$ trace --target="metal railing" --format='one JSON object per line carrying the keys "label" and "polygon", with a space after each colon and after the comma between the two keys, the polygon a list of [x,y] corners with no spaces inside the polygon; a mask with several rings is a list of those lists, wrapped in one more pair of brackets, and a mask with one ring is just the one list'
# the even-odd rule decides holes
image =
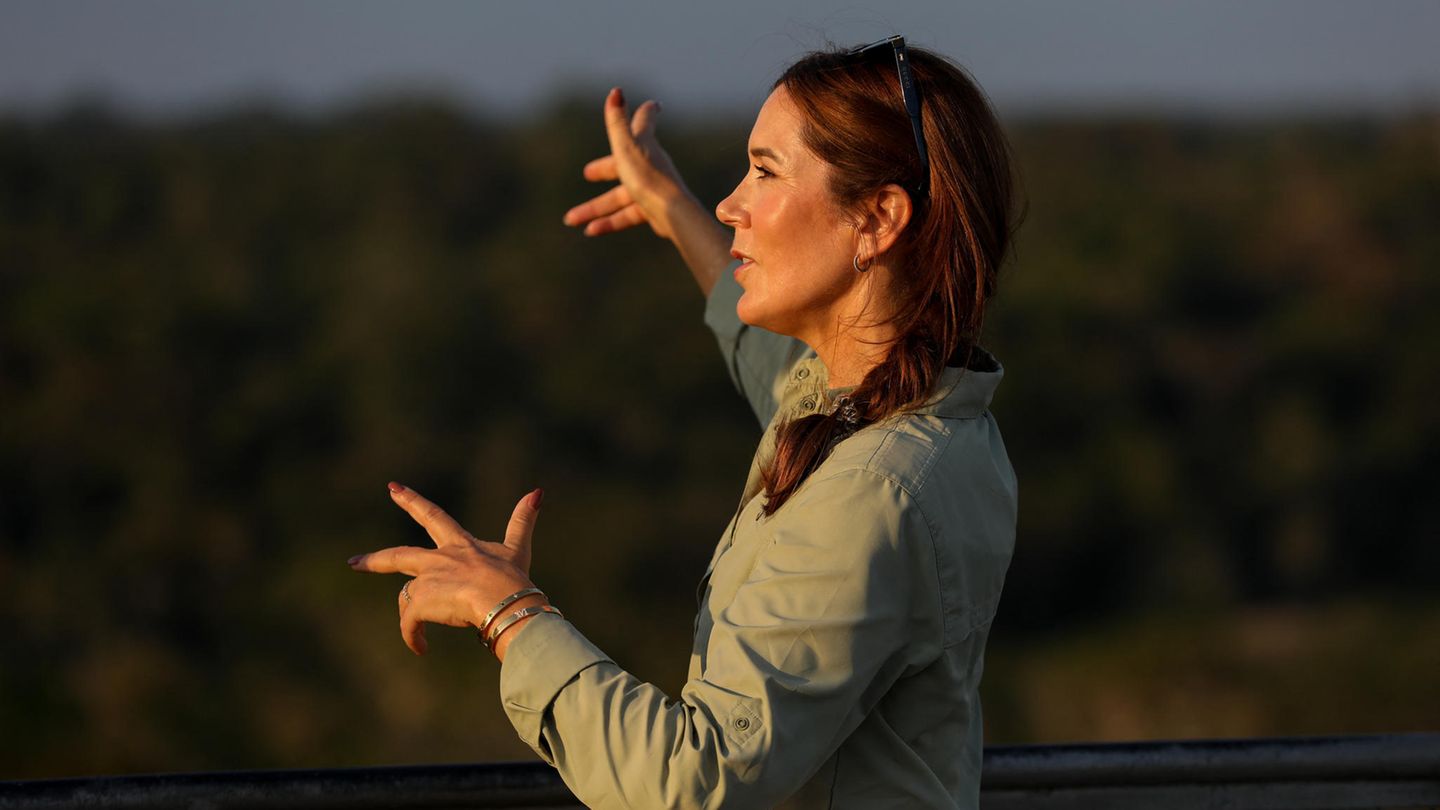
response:
{"label": "metal railing", "polygon": [[1015,747],[987,751],[982,781],[982,806],[988,810],[1029,810],[1071,808],[1176,808],[1234,808],[1320,810],[1371,808],[1440,808],[1440,733],[1369,736],[1216,740]]}
{"label": "metal railing", "polygon": [[[1315,738],[1288,738],[997,747],[986,750],[980,803],[987,810],[1058,810],[1062,808],[1157,808],[1187,810],[1191,808],[1337,810],[1363,808],[1440,808],[1440,733]],[[580,806],[552,769],[538,762],[462,765],[168,774],[0,782],[0,808],[477,808],[572,808]]]}

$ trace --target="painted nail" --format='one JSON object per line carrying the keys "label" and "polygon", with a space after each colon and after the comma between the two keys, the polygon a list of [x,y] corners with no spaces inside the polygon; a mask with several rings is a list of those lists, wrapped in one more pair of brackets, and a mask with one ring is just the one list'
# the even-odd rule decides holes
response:
{"label": "painted nail", "polygon": [[540,507],[544,497],[544,490],[541,488],[537,488],[530,494],[530,505],[532,509],[538,510]]}
{"label": "painted nail", "polygon": [[617,87],[616,90],[618,101],[621,106],[625,106],[625,99],[623,89]]}
{"label": "painted nail", "polygon": [[397,494],[404,491],[405,487],[399,483],[393,482],[389,482],[387,485],[391,493]]}
{"label": "painted nail", "polygon": [[351,557],[347,561],[347,565],[353,566],[356,562],[360,560],[363,555],[356,555]]}

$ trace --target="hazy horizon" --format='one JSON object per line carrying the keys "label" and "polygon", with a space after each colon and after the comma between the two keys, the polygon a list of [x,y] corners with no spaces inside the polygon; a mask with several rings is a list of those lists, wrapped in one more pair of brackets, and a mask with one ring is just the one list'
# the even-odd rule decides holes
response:
{"label": "hazy horizon", "polygon": [[482,114],[501,117],[532,113],[577,87],[599,92],[615,83],[628,86],[635,97],[660,97],[673,117],[689,119],[756,109],[776,71],[800,53],[833,42],[851,45],[897,31],[966,65],[1005,115],[1152,113],[1230,117],[1346,113],[1389,115],[1440,106],[1440,59],[1434,55],[1434,32],[1440,29],[1440,4],[1403,0],[1366,4],[1280,0],[1276,2],[1148,3],[1112,0],[1079,6],[1048,0],[989,5],[925,0],[882,11],[854,3],[736,0],[724,6],[678,6],[646,1],[564,7],[538,3],[505,7],[444,1],[416,7],[369,2],[250,3],[243,6],[194,5],[173,0],[149,0],[121,5],[93,2],[45,3],[26,0],[0,6],[0,115],[40,116],[93,98],[130,115],[153,119],[187,118],[256,101],[301,114],[322,114],[377,97],[437,97]]}

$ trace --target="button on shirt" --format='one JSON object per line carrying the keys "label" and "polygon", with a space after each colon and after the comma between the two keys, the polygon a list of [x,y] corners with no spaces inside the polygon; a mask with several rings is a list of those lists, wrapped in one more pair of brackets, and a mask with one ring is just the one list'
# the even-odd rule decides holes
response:
{"label": "button on shirt", "polygon": [[775,515],[764,517],[759,470],[774,451],[776,427],[788,420],[833,410],[839,391],[827,390],[825,367],[803,343],[740,323],[734,312],[741,290],[727,271],[712,290],[705,312],[734,381],[765,428],[735,515],[722,535],[701,582],[688,680],[676,699],[626,673],[563,619],[546,613],[529,620],[511,641],[501,673],[501,701],[519,734],[588,806],[600,808],[976,808],[983,738],[978,686],[985,644],[1013,548],[1017,495],[1015,478],[988,404],[1003,372],[987,354],[971,370],[945,369],[933,398],[922,407],[864,428],[843,440]]}

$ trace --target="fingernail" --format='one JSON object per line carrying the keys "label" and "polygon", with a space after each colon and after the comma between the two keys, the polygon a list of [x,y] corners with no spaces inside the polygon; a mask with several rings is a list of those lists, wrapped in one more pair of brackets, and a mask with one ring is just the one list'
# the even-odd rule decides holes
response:
{"label": "fingernail", "polygon": [[394,482],[389,482],[387,485],[391,493],[395,493],[397,494],[405,490],[404,486],[398,483]]}
{"label": "fingernail", "polygon": [[622,89],[617,87],[616,91],[619,103],[623,106],[625,103],[625,98]]}
{"label": "fingernail", "polygon": [[356,562],[360,560],[363,555],[356,555],[351,557],[347,561],[347,565],[353,566]]}
{"label": "fingernail", "polygon": [[544,490],[541,488],[537,488],[530,494],[530,505],[532,509],[538,510],[540,507],[544,497]]}

